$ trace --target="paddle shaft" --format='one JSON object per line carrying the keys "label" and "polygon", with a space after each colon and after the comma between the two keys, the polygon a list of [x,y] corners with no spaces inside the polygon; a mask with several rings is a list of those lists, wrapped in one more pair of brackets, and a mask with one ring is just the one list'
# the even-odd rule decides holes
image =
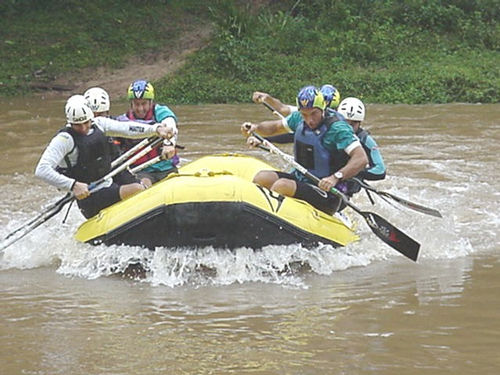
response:
{"label": "paddle shaft", "polygon": [[360,186],[367,190],[367,191],[371,191],[377,194],[382,197],[388,197],[407,208],[426,214],[433,216],[442,218],[441,214],[438,210],[431,208],[412,202],[388,192],[378,190],[367,183],[357,178],[352,179],[361,185]]}
{"label": "paddle shaft", "polygon": [[132,154],[143,147],[149,142],[151,142],[151,138],[145,138],[139,143],[121,155],[117,158],[111,163],[111,167],[113,168],[125,160]]}
{"label": "paddle shaft", "polygon": [[[383,218],[376,214],[368,211],[363,211],[348,200],[347,196],[335,188],[331,188],[331,192],[339,197],[348,206],[363,217],[374,234],[387,244],[405,256],[414,261],[417,261],[420,244],[407,235]],[[307,169],[297,162],[289,155],[285,153],[268,141],[253,131],[252,135],[263,143],[263,145],[269,149],[269,151],[279,156],[303,174],[317,185],[320,179],[309,172]]]}
{"label": "paddle shaft", "polygon": [[[19,228],[7,236],[2,243],[0,247],[0,251],[2,251],[11,245],[24,237],[32,231],[41,225],[61,211],[64,206],[75,199],[71,193],[68,193],[48,210],[45,211],[36,217],[37,220],[32,220]],[[17,233],[16,237],[12,235]]]}
{"label": "paddle shaft", "polygon": [[164,140],[161,138],[154,138],[149,144],[136,154],[131,157],[119,166],[97,181],[89,184],[89,190],[91,190],[103,182],[113,177],[119,173],[126,169],[136,161],[145,155],[161,143]]}
{"label": "paddle shaft", "polygon": [[[408,208],[419,212],[437,217],[442,217],[441,213],[433,208],[429,208],[402,198],[388,192],[380,191],[363,181],[357,178],[351,178],[360,184],[365,190],[374,192],[375,193],[382,197],[385,196],[390,198],[404,206]],[[285,117],[266,102],[262,102],[262,104],[276,115],[282,119],[285,119]]]}
{"label": "paddle shaft", "polygon": [[267,103],[263,101],[262,100],[262,104],[267,108],[274,114],[279,117],[281,118],[279,119],[285,119],[285,118],[281,113],[276,110],[270,105]]}
{"label": "paddle shaft", "polygon": [[[2,251],[6,248],[19,240],[61,211],[64,206],[76,198],[72,192],[68,192],[67,194],[41,213],[18,228],[9,234],[4,238],[0,247],[0,251]],[[149,152],[163,141],[163,138],[156,138],[149,140],[149,144],[136,154],[116,168],[100,179],[89,184],[88,188],[91,193],[99,190],[99,186],[127,168],[137,160]],[[13,235],[17,233],[21,233],[16,236]]]}

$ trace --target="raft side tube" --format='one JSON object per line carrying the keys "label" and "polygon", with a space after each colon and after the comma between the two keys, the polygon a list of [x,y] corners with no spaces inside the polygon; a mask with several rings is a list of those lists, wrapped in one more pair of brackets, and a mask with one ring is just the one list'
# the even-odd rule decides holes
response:
{"label": "raft side tube", "polygon": [[184,203],[158,207],[120,227],[102,236],[90,240],[89,243],[96,245],[103,243],[107,245],[118,244],[125,244],[135,246],[142,246],[152,249],[159,247],[192,247],[196,248],[210,246],[217,248],[230,248],[247,247],[258,249],[268,245],[285,245],[300,243],[304,246],[313,246],[323,242],[338,248],[340,244],[301,229],[275,216],[243,202],[202,202],[198,203]]}

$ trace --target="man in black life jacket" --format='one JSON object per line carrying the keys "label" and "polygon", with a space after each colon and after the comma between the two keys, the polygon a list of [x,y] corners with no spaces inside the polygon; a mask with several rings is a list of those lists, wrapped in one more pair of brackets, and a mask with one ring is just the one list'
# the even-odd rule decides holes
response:
{"label": "man in black life jacket", "polygon": [[111,157],[107,137],[117,135],[135,138],[143,138],[156,135],[166,138],[173,136],[165,127],[159,124],[149,125],[130,121],[122,122],[104,117],[95,117],[86,99],[81,95],[74,95],[68,99],[65,109],[67,125],[57,133],[44,151],[36,168],[35,175],[50,184],[60,189],[72,191],[77,200],[78,205],[83,215],[87,218],[94,216],[102,209],[143,190],[143,186],[136,180],[131,183],[124,184],[114,179],[110,186],[103,188],[92,193],[89,190],[89,184],[105,176],[111,169]]}

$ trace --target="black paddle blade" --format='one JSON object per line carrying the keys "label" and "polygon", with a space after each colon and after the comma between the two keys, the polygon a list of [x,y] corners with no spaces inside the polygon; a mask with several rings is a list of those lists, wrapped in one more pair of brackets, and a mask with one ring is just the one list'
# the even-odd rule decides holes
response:
{"label": "black paddle blade", "polygon": [[371,212],[359,212],[365,219],[367,223],[375,234],[383,241],[390,246],[405,256],[414,261],[417,260],[420,247],[420,244],[394,226],[378,215]]}

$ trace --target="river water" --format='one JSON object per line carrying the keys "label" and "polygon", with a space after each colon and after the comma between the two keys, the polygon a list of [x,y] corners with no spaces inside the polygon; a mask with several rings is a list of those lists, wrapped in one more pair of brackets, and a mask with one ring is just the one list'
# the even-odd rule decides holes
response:
{"label": "river water", "polygon": [[[499,374],[500,308],[499,181],[500,105],[368,105],[366,123],[381,147],[388,169],[387,180],[373,183],[377,188],[442,211],[443,220],[389,205],[378,198],[374,207],[362,193],[353,200],[361,208],[376,212],[423,244],[418,262],[411,262],[381,242],[355,213],[361,241],[345,248],[288,246],[272,246],[257,252],[245,247],[232,252],[208,247],[199,250],[158,248],[155,252],[128,246],[95,247],[77,242],[71,237],[83,218],[74,206],[70,211],[66,223],[62,223],[65,211],[7,249],[0,260],[0,373],[5,374],[291,374]],[[33,177],[33,170],[46,144],[63,123],[63,99],[24,98],[0,99],[1,157],[0,234],[2,238],[63,194]],[[249,105],[173,106],[180,120],[180,143],[187,147],[181,155],[185,163],[207,154],[233,152],[251,154],[279,167],[285,166],[274,156],[246,148],[238,128],[244,120],[258,121],[273,118],[264,107]],[[150,270],[143,278],[130,278],[119,272],[138,259]],[[116,103],[111,111],[116,114],[125,110],[126,103]]]}

